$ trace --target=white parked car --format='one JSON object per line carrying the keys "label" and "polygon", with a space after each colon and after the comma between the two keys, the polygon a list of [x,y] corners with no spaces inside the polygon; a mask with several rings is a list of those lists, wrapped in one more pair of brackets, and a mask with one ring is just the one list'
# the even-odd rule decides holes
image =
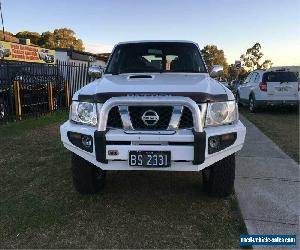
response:
{"label": "white parked car", "polygon": [[248,105],[250,111],[255,112],[257,108],[261,107],[265,107],[269,105],[275,106],[280,105],[285,105],[298,107],[299,103],[299,90],[300,88],[298,79],[296,73],[283,68],[284,69],[270,70],[265,71],[263,70],[256,70],[249,74],[243,83],[238,87],[237,95],[238,103]]}
{"label": "white parked car", "polygon": [[54,61],[54,56],[50,54],[48,49],[41,49],[39,52],[39,58],[47,63],[53,63]]}
{"label": "white parked car", "polygon": [[219,82],[225,86],[225,87],[229,88],[229,84],[226,80],[223,80]]}
{"label": "white parked car", "polygon": [[4,45],[0,43],[0,59],[4,59],[5,57],[9,57],[11,53],[10,51],[11,50],[6,48],[3,46]]}
{"label": "white parked car", "polygon": [[[210,195],[225,196],[231,193],[233,188],[235,175],[235,153],[241,149],[245,140],[246,127],[238,120],[238,109],[233,94],[219,82],[210,77],[220,77],[223,71],[221,66],[215,66],[209,75],[200,53],[198,45],[192,42],[180,41],[141,41],[121,43],[115,46],[103,76],[84,87],[74,94],[70,112],[70,119],[60,127],[61,139],[65,147],[72,152],[72,166],[74,187],[81,193],[96,193],[103,187],[106,170],[116,170],[203,171],[204,187]],[[95,78],[100,73],[100,69],[94,66],[89,70]]]}

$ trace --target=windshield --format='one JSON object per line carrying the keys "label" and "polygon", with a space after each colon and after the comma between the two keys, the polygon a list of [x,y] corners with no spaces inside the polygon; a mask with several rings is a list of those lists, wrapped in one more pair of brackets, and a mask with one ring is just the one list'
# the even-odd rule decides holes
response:
{"label": "windshield", "polygon": [[177,72],[200,73],[205,73],[207,72],[197,46],[191,43],[158,42],[149,42],[145,43],[135,43],[118,45],[115,49],[107,67],[106,73],[111,74],[127,73],[168,72]]}
{"label": "windshield", "polygon": [[265,72],[263,76],[263,81],[266,82],[297,82],[297,76],[295,72]]}

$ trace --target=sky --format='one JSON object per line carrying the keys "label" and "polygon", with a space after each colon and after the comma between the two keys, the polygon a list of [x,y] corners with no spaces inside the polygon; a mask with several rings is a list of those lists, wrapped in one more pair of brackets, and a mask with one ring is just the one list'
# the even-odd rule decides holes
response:
{"label": "sky", "polygon": [[77,37],[83,40],[86,51],[95,52],[110,52],[115,44],[122,41],[143,40],[190,40],[198,43],[201,48],[208,44],[213,44],[224,50],[228,63],[234,63],[246,50],[257,42],[262,45],[263,59],[271,59],[275,66],[300,65],[300,0],[199,0],[101,0],[1,0],[5,29],[13,33],[26,30],[39,32],[52,31],[56,28],[67,27],[75,31]]}

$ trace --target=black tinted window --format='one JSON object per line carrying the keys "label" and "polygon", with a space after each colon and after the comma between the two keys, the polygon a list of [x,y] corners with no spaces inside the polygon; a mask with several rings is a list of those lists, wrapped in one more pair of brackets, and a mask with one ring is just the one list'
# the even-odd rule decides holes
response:
{"label": "black tinted window", "polygon": [[256,73],[252,73],[252,75],[250,79],[250,82],[255,82],[255,80],[258,74]]}
{"label": "black tinted window", "polygon": [[106,73],[110,73],[114,74],[123,73],[150,72],[181,72],[202,73],[206,73],[205,67],[198,49],[194,44],[186,43],[150,42],[148,43],[137,43],[118,45],[115,49],[106,71]]}
{"label": "black tinted window", "polygon": [[263,81],[266,82],[295,82],[299,81],[297,79],[296,73],[292,72],[265,72],[263,76]]}
{"label": "black tinted window", "polygon": [[244,81],[244,83],[248,83],[250,81],[250,77],[251,78],[253,73],[250,73]]}

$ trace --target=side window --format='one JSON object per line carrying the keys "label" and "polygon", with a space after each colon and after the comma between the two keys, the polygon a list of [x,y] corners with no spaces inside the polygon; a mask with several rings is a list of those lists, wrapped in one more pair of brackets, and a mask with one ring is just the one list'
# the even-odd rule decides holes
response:
{"label": "side window", "polygon": [[248,83],[249,82],[252,75],[252,73],[248,75],[244,82],[244,83]]}
{"label": "side window", "polygon": [[251,82],[255,82],[256,77],[258,74],[257,73],[253,73],[249,81]]}
{"label": "side window", "polygon": [[257,83],[261,82],[260,81],[260,74],[257,74],[254,82]]}

